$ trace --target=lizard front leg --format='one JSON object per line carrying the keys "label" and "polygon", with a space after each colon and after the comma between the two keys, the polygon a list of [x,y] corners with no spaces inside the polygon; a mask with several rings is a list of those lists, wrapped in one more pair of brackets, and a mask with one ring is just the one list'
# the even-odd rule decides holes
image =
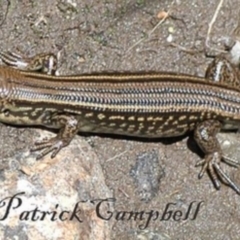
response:
{"label": "lizard front leg", "polygon": [[5,64],[21,70],[35,72],[40,72],[51,75],[56,75],[58,58],[53,54],[51,53],[46,53],[38,54],[32,57],[27,57],[18,55],[18,54],[8,51],[6,52],[0,52],[0,58]]}
{"label": "lizard front leg", "polygon": [[55,116],[50,120],[52,125],[60,126],[60,129],[58,135],[50,139],[40,141],[35,143],[36,146],[31,149],[31,151],[36,151],[44,149],[37,157],[37,159],[39,159],[43,157],[52,151],[51,158],[54,158],[61,149],[68,145],[77,133],[80,125],[80,121],[78,120],[76,116],[70,115],[71,116],[65,115],[58,115],[56,116]]}

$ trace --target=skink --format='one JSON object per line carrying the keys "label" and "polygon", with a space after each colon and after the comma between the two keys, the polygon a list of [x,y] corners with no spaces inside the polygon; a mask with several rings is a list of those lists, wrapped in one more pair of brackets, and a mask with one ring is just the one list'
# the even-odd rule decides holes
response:
{"label": "skink", "polygon": [[[47,127],[60,129],[56,137],[49,140],[38,142],[33,150],[45,149],[37,156],[41,158],[52,151],[52,158],[64,147],[68,145],[75,135],[79,132],[106,133],[148,138],[156,138],[180,136],[190,131],[194,131],[194,138],[206,157],[197,164],[203,166],[199,176],[202,177],[204,172],[208,170],[217,188],[220,188],[219,178],[230,186],[240,195],[240,190],[237,186],[220,167],[220,162],[224,158],[218,141],[215,135],[222,129],[238,129],[240,125],[240,97],[239,74],[225,58],[220,57],[215,59],[209,67],[205,78],[183,74],[169,73],[109,74],[94,74],[75,76],[55,76],[28,71],[19,70],[6,66],[0,66],[0,122],[19,125],[39,125]],[[18,66],[25,62],[8,54],[1,53],[1,58],[5,63]],[[39,64],[46,66],[46,55],[24,63],[23,67]],[[55,65],[55,60],[52,56],[47,59],[51,66]],[[236,162],[230,159],[224,159],[230,164],[236,166]]]}

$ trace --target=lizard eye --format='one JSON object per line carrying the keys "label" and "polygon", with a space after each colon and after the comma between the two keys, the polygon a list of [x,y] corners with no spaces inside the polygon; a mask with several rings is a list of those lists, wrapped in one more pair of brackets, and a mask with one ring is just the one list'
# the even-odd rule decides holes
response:
{"label": "lizard eye", "polygon": [[9,109],[2,109],[3,114],[7,117],[7,115],[8,117],[10,112]]}

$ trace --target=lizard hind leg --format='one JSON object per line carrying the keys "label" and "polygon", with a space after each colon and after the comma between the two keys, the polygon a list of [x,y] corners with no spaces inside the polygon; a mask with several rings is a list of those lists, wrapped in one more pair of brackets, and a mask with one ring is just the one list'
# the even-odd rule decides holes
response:
{"label": "lizard hind leg", "polygon": [[[217,189],[219,189],[221,185],[220,186],[219,178],[223,182],[228,185],[232,188],[240,195],[240,189],[230,178],[223,170],[220,165],[220,163],[224,157],[223,156],[221,148],[216,136],[216,134],[220,131],[221,127],[221,123],[216,120],[208,120],[199,124],[196,128],[194,132],[194,138],[200,148],[201,148],[205,155],[204,159],[198,162],[197,165],[198,166],[202,165],[202,169],[199,174],[199,178],[201,178],[207,169]],[[225,162],[229,163],[228,161]]]}

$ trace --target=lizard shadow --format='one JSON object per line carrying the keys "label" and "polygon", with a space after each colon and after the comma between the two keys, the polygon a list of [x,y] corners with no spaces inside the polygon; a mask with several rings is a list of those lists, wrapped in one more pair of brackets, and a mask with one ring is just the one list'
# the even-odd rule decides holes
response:
{"label": "lizard shadow", "polygon": [[[126,136],[114,134],[92,133],[81,133],[78,135],[86,137],[97,136],[103,138],[109,138],[119,140],[129,140],[134,142],[153,143],[161,143],[165,145],[169,145],[170,146],[175,143],[181,141],[186,138],[188,138],[187,141],[187,145],[188,149],[202,158],[204,157],[204,154],[195,141],[193,136],[193,132],[192,132],[179,136],[175,137],[163,138],[142,138],[131,136]],[[94,148],[94,143],[93,146]]]}

